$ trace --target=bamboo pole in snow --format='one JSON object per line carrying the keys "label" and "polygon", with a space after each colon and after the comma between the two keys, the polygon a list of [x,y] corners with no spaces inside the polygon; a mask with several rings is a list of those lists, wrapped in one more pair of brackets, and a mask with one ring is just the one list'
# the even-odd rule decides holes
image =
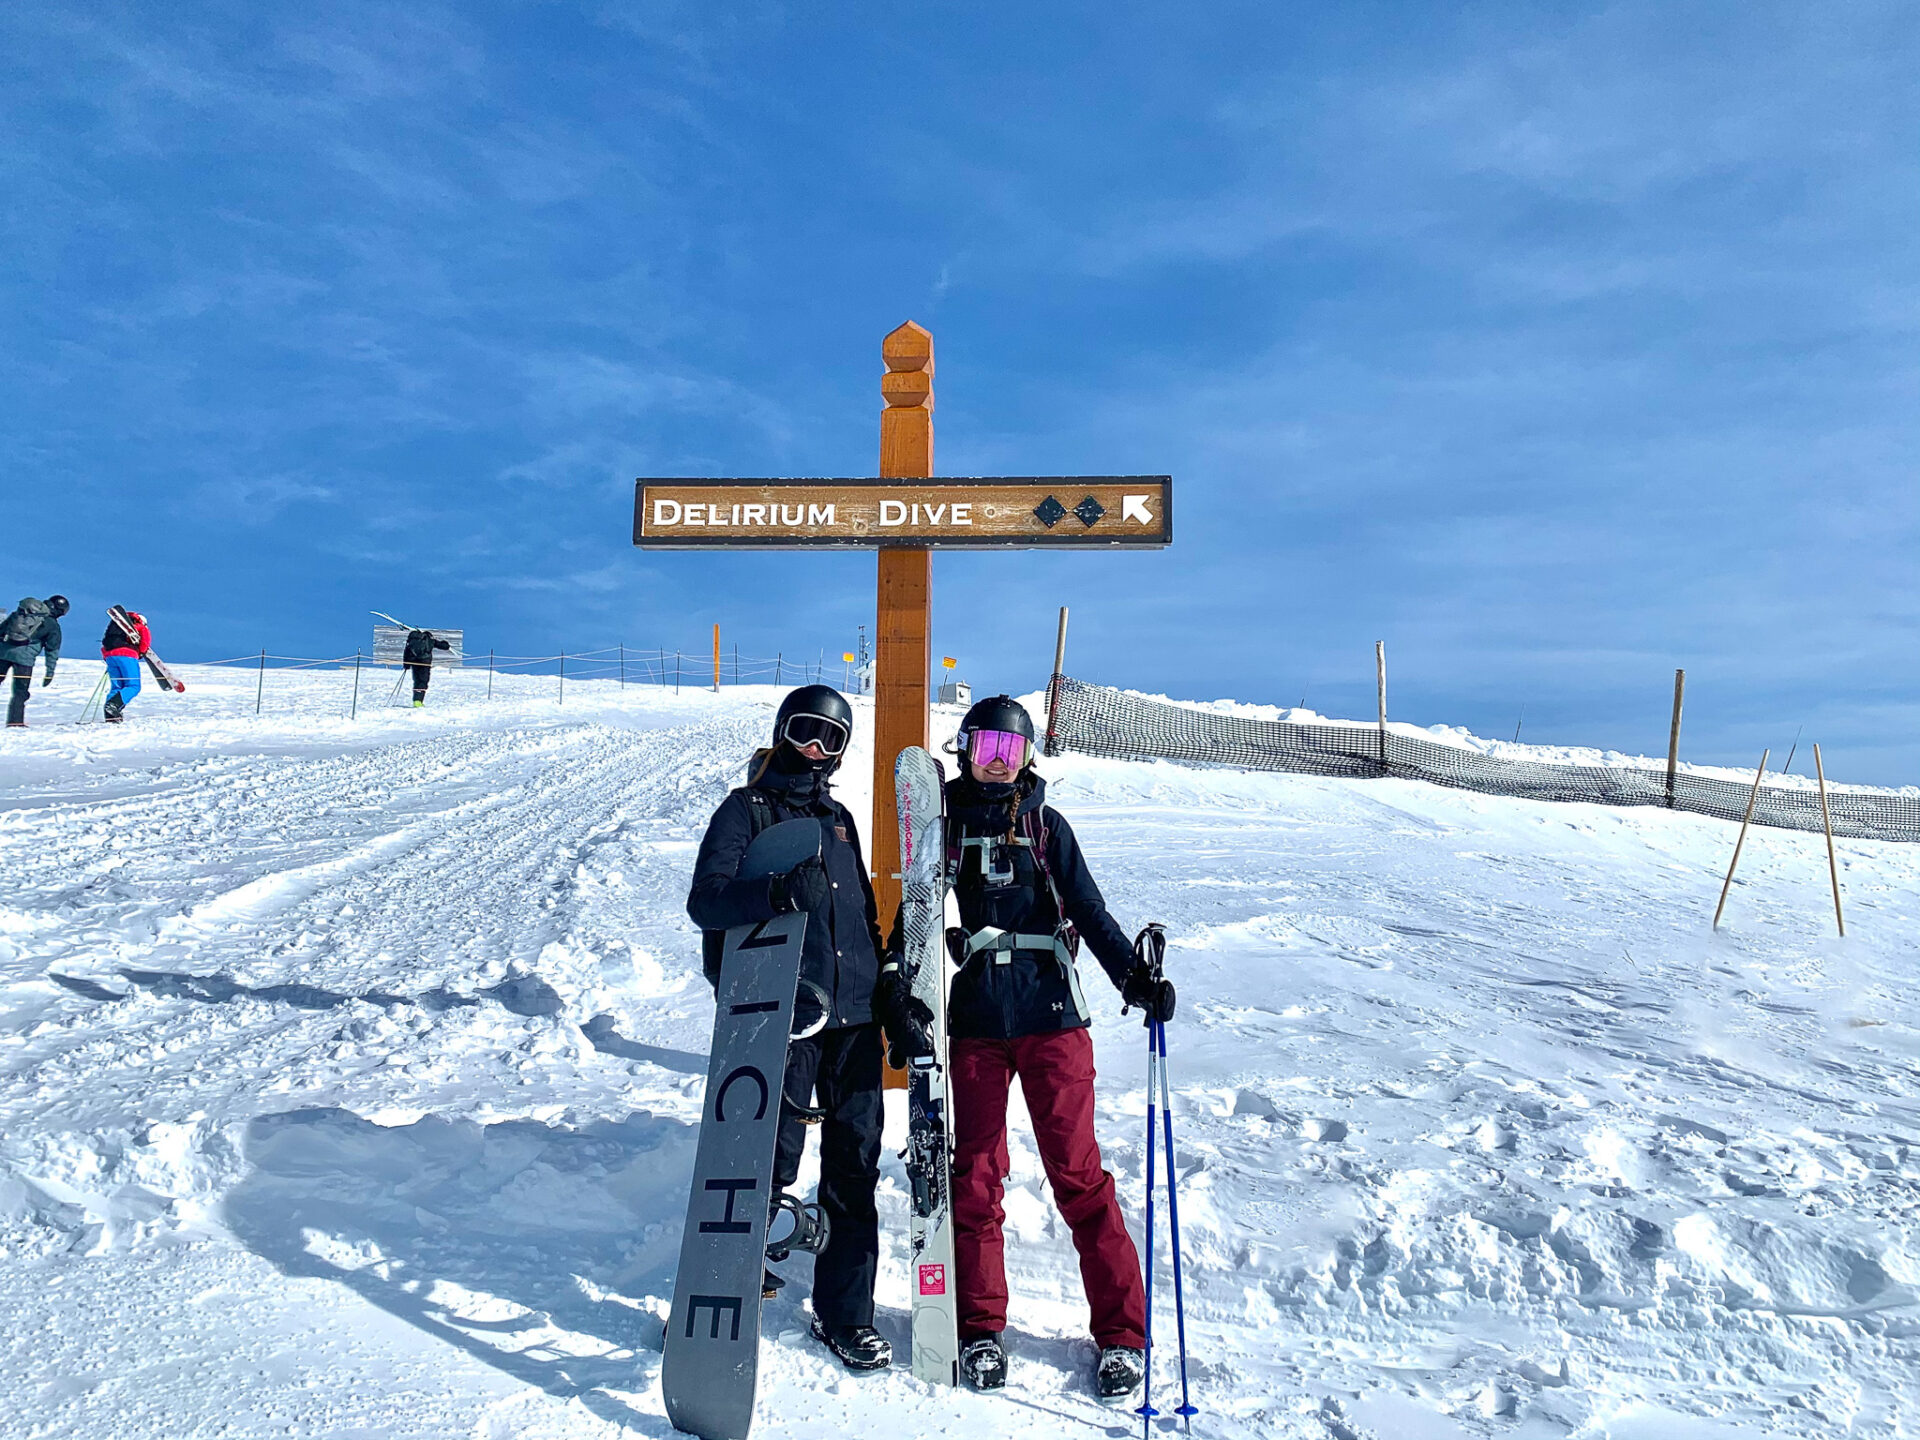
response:
{"label": "bamboo pole in snow", "polygon": [[1813,747],[1819,786],[1824,829],[1829,861],[1830,875],[1839,936],[1844,938],[1845,932],[1841,895],[1837,871],[1837,863],[1820,745],[1816,742]]}
{"label": "bamboo pole in snow", "polygon": [[1765,750],[1755,776],[1739,834],[1713,920],[1713,927],[1716,931],[1721,918],[1761,786],[1771,748]]}

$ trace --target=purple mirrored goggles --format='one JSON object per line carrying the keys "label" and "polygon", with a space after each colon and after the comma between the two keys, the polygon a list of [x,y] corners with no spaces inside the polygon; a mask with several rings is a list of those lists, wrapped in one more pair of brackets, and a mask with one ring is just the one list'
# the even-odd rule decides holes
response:
{"label": "purple mirrored goggles", "polygon": [[1011,770],[1018,771],[1023,768],[1027,760],[1031,742],[1024,736],[1014,732],[982,729],[970,732],[966,739],[967,754],[971,763],[986,768],[1001,759]]}

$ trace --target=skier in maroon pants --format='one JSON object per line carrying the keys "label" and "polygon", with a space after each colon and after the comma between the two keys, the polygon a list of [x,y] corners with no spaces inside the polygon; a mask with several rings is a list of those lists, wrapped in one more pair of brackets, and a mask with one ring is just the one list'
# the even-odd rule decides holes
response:
{"label": "skier in maroon pants", "polygon": [[1133,961],[1133,948],[1109,913],[1066,820],[1044,804],[1045,783],[1031,768],[1035,732],[1025,709],[1005,695],[972,706],[958,738],[966,772],[947,786],[949,858],[965,939],[949,1003],[950,1063],[954,1122],[953,1199],[962,1373],[979,1389],[999,1388],[1006,1379],[1003,1181],[1009,1167],[1006,1115],[1011,1081],[1019,1079],[1053,1196],[1073,1235],[1100,1353],[1094,1384],[1102,1399],[1118,1401],[1138,1390],[1143,1374],[1145,1296],[1137,1250],[1125,1226],[1111,1175],[1104,1170],[1094,1130],[1094,1069],[1089,1014],[1074,961],[1081,936],[1125,1000],[1170,1019],[1174,1004],[1173,987]]}

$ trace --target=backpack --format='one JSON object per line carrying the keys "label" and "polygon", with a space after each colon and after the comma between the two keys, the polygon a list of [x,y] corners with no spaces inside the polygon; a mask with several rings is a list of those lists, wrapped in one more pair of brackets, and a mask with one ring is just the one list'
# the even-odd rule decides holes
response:
{"label": "backpack", "polygon": [[[750,786],[737,789],[732,793],[740,795],[747,803],[749,814],[748,842],[776,822],[772,803],[765,793]],[[702,935],[703,972],[716,993],[724,954],[726,930],[703,930]]]}
{"label": "backpack", "polygon": [[37,638],[42,624],[51,614],[50,609],[41,601],[33,597],[23,597],[18,607],[7,615],[4,621],[0,623],[0,643],[14,645],[28,643]]}

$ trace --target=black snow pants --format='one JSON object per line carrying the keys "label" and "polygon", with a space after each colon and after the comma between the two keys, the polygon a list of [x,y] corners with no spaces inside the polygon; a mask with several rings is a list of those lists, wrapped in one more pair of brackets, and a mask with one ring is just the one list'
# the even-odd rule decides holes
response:
{"label": "black snow pants", "polygon": [[0,680],[12,673],[12,688],[7,710],[7,724],[24,724],[25,710],[30,697],[34,664],[30,661],[23,665],[16,662],[0,662]]}
{"label": "black snow pants", "polygon": [[814,1313],[829,1329],[873,1324],[878,1242],[875,1198],[883,1116],[881,1031],[877,1023],[831,1029],[790,1044],[784,1086],[785,1097],[776,1144],[774,1179],[776,1191],[789,1188],[797,1177],[807,1129],[791,1112],[790,1106],[811,1106],[816,1095],[823,1111],[819,1200],[830,1225],[829,1245],[815,1260],[812,1293]]}
{"label": "black snow pants", "polygon": [[409,664],[413,679],[413,699],[416,704],[424,702],[430,682],[433,668],[431,662]]}

